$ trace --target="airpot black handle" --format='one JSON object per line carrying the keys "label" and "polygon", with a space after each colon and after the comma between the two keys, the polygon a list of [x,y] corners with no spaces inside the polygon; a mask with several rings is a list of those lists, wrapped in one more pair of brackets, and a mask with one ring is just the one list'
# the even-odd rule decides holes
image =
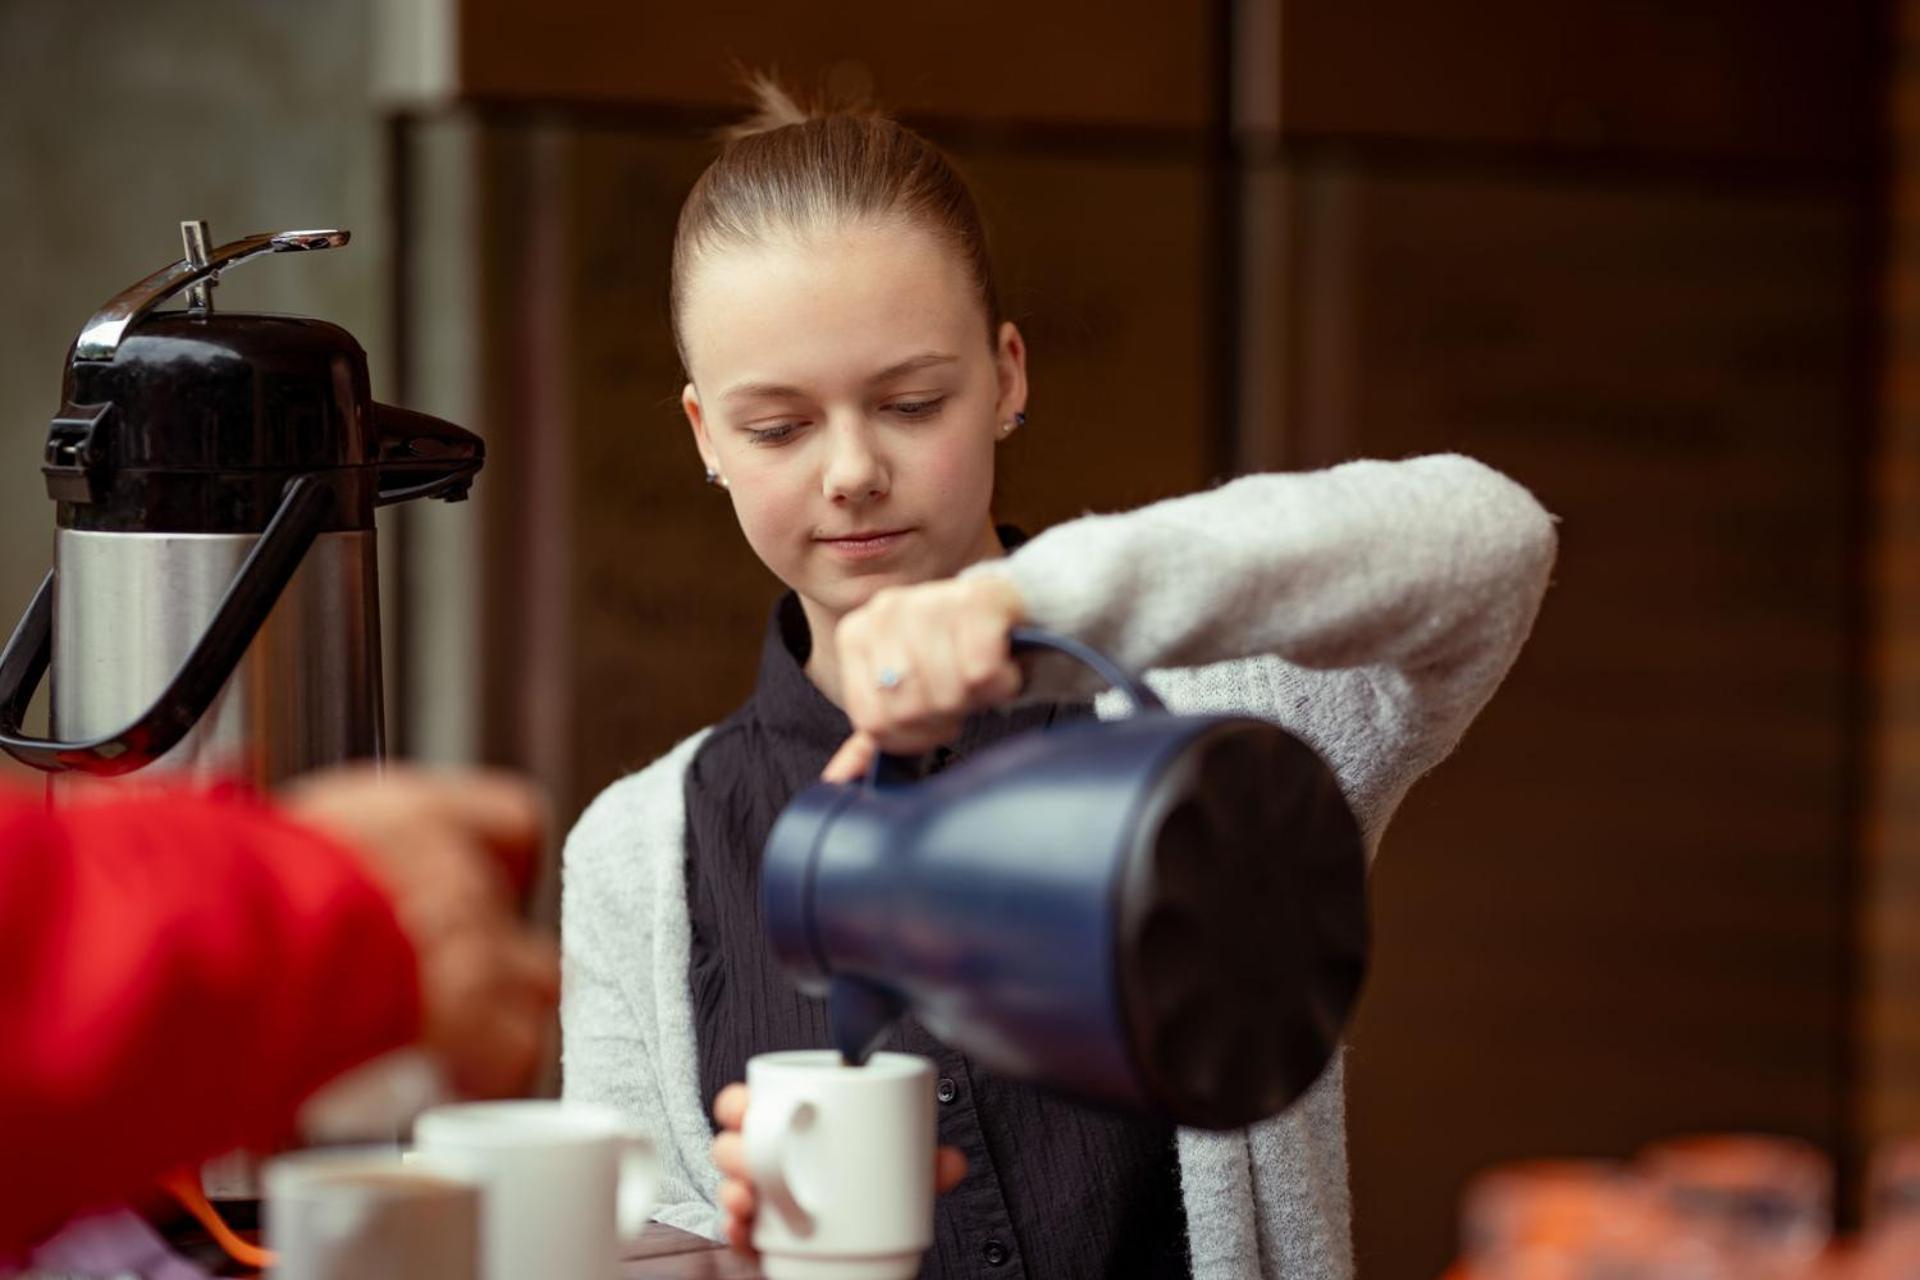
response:
{"label": "airpot black handle", "polygon": [[89,740],[64,742],[28,736],[21,731],[22,721],[51,657],[54,576],[50,572],[0,655],[0,748],[22,763],[47,772],[79,771],[104,776],[126,774],[154,761],[176,746],[203,716],[234,670],[335,508],[333,485],[322,476],[306,475],[289,482],[278,509],[220,600],[207,629],[153,705],[130,726],[114,734]]}

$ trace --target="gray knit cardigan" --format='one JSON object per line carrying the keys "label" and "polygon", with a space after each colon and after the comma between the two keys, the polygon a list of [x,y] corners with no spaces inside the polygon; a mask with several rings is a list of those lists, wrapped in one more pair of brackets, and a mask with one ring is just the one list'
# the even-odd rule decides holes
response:
{"label": "gray knit cardigan", "polygon": [[[1394,462],[1362,461],[1315,473],[1259,475],[1120,515],[1088,516],[1048,530],[1006,558],[979,563],[965,573],[1003,575],[1017,585],[1033,623],[1076,636],[1141,672],[1175,712],[1250,712],[1276,721],[1315,747],[1336,772],[1372,850],[1409,786],[1446,756],[1504,677],[1533,623],[1555,556],[1554,522],[1525,489],[1480,463],[1455,455]],[[707,1104],[700,1095],[688,978],[690,931],[684,884],[684,773],[705,732],[603,791],[581,818],[563,849],[563,1094],[614,1104],[657,1138],[667,1164],[659,1220],[718,1239],[721,1228]],[[1352,1274],[1342,1063],[1337,1060],[1302,1100],[1283,1115],[1233,1133],[1180,1131],[1177,1146],[1195,1278],[1344,1279]],[[1082,676],[1061,666],[1035,674],[1037,696],[1082,692]],[[1102,717],[1124,710],[1116,695],[1096,701]]]}

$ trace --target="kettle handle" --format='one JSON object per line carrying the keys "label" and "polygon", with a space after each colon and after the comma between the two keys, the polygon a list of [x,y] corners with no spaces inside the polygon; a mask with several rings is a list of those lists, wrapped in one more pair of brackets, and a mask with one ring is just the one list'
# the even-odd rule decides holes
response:
{"label": "kettle handle", "polygon": [[[1166,710],[1163,701],[1140,679],[1123,668],[1109,656],[1077,639],[1040,628],[1015,626],[1010,633],[1010,652],[1015,655],[1040,651],[1053,651],[1072,658],[1089,668],[1129,698],[1135,714]],[[912,758],[883,753],[876,755],[869,773],[869,784],[876,787],[912,782],[919,776],[918,761]]]}
{"label": "kettle handle", "polygon": [[1010,632],[1010,649],[1013,654],[1050,650],[1075,659],[1102,677],[1113,687],[1126,694],[1133,705],[1134,713],[1165,710],[1164,703],[1145,683],[1102,652],[1072,637],[1038,628],[1016,627]]}
{"label": "kettle handle", "polygon": [[107,777],[131,772],[166,754],[186,736],[221,691],[334,509],[334,487],[322,476],[304,475],[289,483],[278,509],[222,597],[206,630],[152,706],[129,726],[117,733],[89,740],[65,742],[24,735],[20,725],[51,657],[54,574],[50,572],[0,655],[0,748],[22,763],[45,772],[81,771]]}

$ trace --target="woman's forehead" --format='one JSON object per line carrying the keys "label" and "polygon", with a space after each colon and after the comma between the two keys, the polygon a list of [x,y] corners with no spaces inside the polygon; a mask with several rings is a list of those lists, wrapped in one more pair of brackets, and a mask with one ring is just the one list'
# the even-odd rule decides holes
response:
{"label": "woman's forehead", "polygon": [[769,381],[791,381],[879,370],[929,350],[971,356],[982,343],[981,304],[959,256],[932,235],[904,223],[889,223],[783,236],[769,243],[721,246],[702,252],[689,274],[680,317],[690,372],[706,394],[718,394],[719,384],[745,377]]}

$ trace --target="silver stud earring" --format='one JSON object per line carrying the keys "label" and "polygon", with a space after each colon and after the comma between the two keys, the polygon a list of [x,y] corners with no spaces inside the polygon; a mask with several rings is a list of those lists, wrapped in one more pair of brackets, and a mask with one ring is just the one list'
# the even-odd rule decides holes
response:
{"label": "silver stud earring", "polygon": [[707,484],[723,488],[728,488],[727,481],[720,475],[716,469],[710,467],[705,470],[705,480]]}
{"label": "silver stud earring", "polygon": [[1016,412],[1014,424],[1016,428],[1022,428],[1026,425],[1027,419],[1027,415],[1023,412]]}

